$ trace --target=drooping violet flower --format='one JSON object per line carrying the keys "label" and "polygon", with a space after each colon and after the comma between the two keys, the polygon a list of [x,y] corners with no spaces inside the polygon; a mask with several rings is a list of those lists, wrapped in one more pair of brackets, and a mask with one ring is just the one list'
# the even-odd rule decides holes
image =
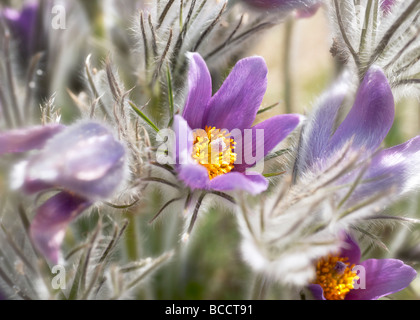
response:
{"label": "drooping violet flower", "polygon": [[[255,194],[263,192],[268,186],[268,182],[260,173],[252,172],[246,175],[246,170],[252,167],[294,130],[300,122],[300,115],[282,115],[276,116],[252,127],[254,121],[266,90],[267,80],[267,67],[262,57],[254,57],[243,59],[237,63],[226,80],[216,94],[212,97],[212,83],[209,71],[205,62],[199,54],[195,53],[190,55],[189,90],[185,107],[182,116],[175,116],[174,126],[177,144],[176,153],[176,166],[179,178],[191,189],[226,191],[239,189]],[[258,147],[262,151],[246,164]],[[252,134],[252,139],[246,137],[247,133]],[[263,132],[264,136],[258,135],[257,131]]]}
{"label": "drooping violet flower", "polygon": [[376,300],[380,298],[402,290],[408,286],[417,277],[417,272],[411,267],[396,259],[371,259],[360,261],[361,257],[361,252],[358,244],[354,241],[350,235],[345,235],[342,247],[339,251],[322,258],[316,264],[316,276],[309,288],[316,300]]}
{"label": "drooping violet flower", "polygon": [[418,175],[420,160],[420,136],[414,138],[401,145],[388,149],[376,152],[382,143],[393,124],[395,111],[394,101],[390,86],[385,75],[380,68],[374,66],[369,69],[360,86],[353,106],[338,128],[333,130],[341,109],[346,92],[338,90],[327,97],[308,119],[308,123],[303,129],[302,141],[297,169],[297,175],[302,178],[311,173],[319,174],[328,171],[331,166],[336,165],[342,159],[345,163],[346,156],[342,154],[347,147],[349,154],[357,154],[357,162],[363,169],[359,167],[343,175],[334,181],[336,185],[343,185],[359,181],[351,189],[346,206],[359,202],[393,189],[392,195],[388,197],[388,201],[394,201],[405,193],[418,189],[420,180]]}
{"label": "drooping violet flower", "polygon": [[[67,225],[98,200],[105,200],[113,194],[121,183],[125,170],[125,150],[122,144],[114,138],[109,129],[98,123],[89,121],[80,123],[67,127],[54,125],[7,132],[0,135],[0,140],[6,144],[1,153],[22,152],[42,147],[39,151],[33,154],[15,170],[14,184],[28,194],[32,194],[47,190],[61,190],[58,194],[52,197],[39,207],[30,227],[30,234],[35,245],[42,254],[50,261],[57,263],[60,258],[60,248]],[[13,148],[14,144],[20,147]]]}

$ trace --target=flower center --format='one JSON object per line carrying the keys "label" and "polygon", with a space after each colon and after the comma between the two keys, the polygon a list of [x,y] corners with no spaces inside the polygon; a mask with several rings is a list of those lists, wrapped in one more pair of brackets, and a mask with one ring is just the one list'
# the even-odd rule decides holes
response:
{"label": "flower center", "polygon": [[206,126],[204,130],[198,130],[194,131],[194,143],[192,156],[195,161],[206,168],[208,172],[210,180],[220,175],[226,174],[233,169],[237,154],[234,153],[235,143],[228,132],[217,129],[214,127],[210,127]]}
{"label": "flower center", "polygon": [[354,281],[360,279],[352,269],[355,265],[351,265],[347,262],[348,258],[343,258],[330,255],[326,258],[323,258],[319,260],[316,266],[316,279],[314,283],[319,285],[323,288],[324,296],[327,300],[343,300],[350,290],[354,288]]}

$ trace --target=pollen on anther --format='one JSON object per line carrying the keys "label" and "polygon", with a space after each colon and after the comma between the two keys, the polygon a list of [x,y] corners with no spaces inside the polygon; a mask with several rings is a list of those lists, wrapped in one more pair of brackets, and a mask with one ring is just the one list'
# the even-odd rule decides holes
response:
{"label": "pollen on anther", "polygon": [[207,169],[210,180],[216,177],[227,173],[233,170],[237,155],[234,150],[236,144],[228,132],[219,130],[214,127],[210,127],[206,126],[204,131],[202,130],[194,132],[194,139],[193,152],[192,156],[195,161]]}

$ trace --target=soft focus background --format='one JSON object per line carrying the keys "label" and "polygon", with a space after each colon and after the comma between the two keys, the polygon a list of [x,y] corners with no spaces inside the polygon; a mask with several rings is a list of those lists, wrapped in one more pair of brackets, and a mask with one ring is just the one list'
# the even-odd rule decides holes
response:
{"label": "soft focus background", "polygon": [[[337,65],[330,52],[332,41],[327,18],[323,10],[319,10],[314,17],[296,20],[290,19],[259,34],[237,58],[258,54],[264,57],[269,69],[268,88],[263,107],[277,104],[272,110],[259,117],[257,122],[272,115],[289,112],[305,114],[310,111],[314,101],[336,79]],[[238,247],[240,239],[232,212],[211,203],[206,203],[207,212],[200,220],[189,248],[180,259],[176,259],[159,270],[154,277],[144,283],[143,289],[137,298],[164,299],[241,299],[248,294],[251,271],[241,262]],[[76,92],[82,87],[79,82],[87,55],[91,53],[94,64],[99,64],[110,53],[115,57],[114,62],[118,71],[123,74],[131,71],[124,63],[124,55],[128,55],[129,48],[128,37],[133,31],[128,28],[138,17],[134,8],[140,9],[144,4],[138,1],[86,0],[74,0],[80,12],[73,12],[68,17],[68,28],[77,26],[85,32],[82,39],[68,37],[62,48],[66,54],[64,63],[68,66],[50,88],[47,96],[56,93],[57,97],[56,103],[63,112],[63,122],[70,122],[80,116],[66,89],[69,87]],[[174,207],[165,211],[164,216],[151,226],[148,222],[163,204],[162,190],[151,188],[146,204],[133,212],[116,213],[126,216],[135,215],[135,223],[131,228],[138,228],[139,233],[128,229],[125,241],[142,243],[132,246],[128,256],[133,258],[160,254],[164,248],[171,248],[172,241],[176,241],[178,234],[163,235],[168,225],[179,223],[177,216],[181,208]],[[393,225],[387,228],[377,225],[378,233],[382,242],[388,247],[388,251],[377,246],[365,248],[369,258],[395,257],[417,266],[420,258],[420,227]],[[398,105],[396,121],[386,142],[389,146],[399,144],[420,133],[420,103],[416,101],[407,99]],[[419,198],[409,199],[391,209],[405,217],[420,218]],[[84,234],[95,227],[95,214],[82,216],[69,232],[68,239],[72,239],[72,234]],[[394,296],[402,299],[420,299],[420,280],[416,280],[409,288]],[[290,298],[282,288],[275,284],[270,299]],[[22,1],[1,0],[0,5],[20,8]],[[109,24],[116,24],[120,27],[109,28]]]}

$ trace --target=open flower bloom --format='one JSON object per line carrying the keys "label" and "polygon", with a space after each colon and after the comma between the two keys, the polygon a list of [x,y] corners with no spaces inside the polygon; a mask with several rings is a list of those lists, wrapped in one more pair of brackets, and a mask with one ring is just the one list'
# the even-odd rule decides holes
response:
{"label": "open flower bloom", "polygon": [[176,166],[179,178],[191,189],[196,189],[224,191],[239,189],[255,194],[262,192],[268,188],[268,181],[259,173],[246,171],[261,160],[276,146],[296,128],[300,121],[300,115],[278,115],[251,127],[261,104],[266,90],[267,80],[267,67],[262,57],[251,57],[239,61],[216,94],[212,97],[212,83],[209,71],[204,61],[199,54],[195,53],[190,55],[189,88],[188,96],[182,116],[175,116],[174,126],[176,137]]}
{"label": "open flower bloom", "polygon": [[369,69],[360,86],[353,107],[335,131],[335,123],[338,116],[348,89],[344,81],[333,88],[321,101],[319,106],[308,119],[308,123],[304,126],[300,151],[300,156],[297,167],[297,175],[302,179],[309,174],[322,174],[334,167],[346,162],[346,155],[357,155],[357,166],[349,172],[344,172],[334,183],[339,186],[358,182],[353,187],[346,203],[347,207],[368,199],[380,194],[393,191],[387,199],[390,203],[408,192],[418,190],[420,183],[419,171],[420,167],[420,135],[400,145],[384,150],[378,150],[389,131],[394,121],[394,99],[387,79],[380,68],[374,66]]}
{"label": "open flower bloom", "polygon": [[60,248],[68,224],[96,201],[106,199],[113,194],[122,181],[125,169],[125,149],[121,143],[115,139],[110,131],[101,124],[94,122],[82,122],[68,127],[57,125],[50,125],[6,132],[0,135],[1,148],[0,154],[24,152],[35,149],[41,149],[16,167],[13,183],[27,193],[32,194],[47,190],[61,190],[37,209],[37,213],[31,224],[30,231],[33,242],[40,252],[49,260],[56,264],[60,258]]}
{"label": "open flower bloom", "polygon": [[417,272],[411,267],[396,259],[369,259],[361,262],[361,252],[357,243],[348,235],[346,235],[340,251],[320,259],[316,264],[316,277],[309,287],[316,300],[375,300],[385,296],[399,291],[407,287],[417,277]]}
{"label": "open flower bloom", "polygon": [[31,1],[24,5],[21,11],[10,8],[6,8],[2,11],[0,11],[0,18],[4,18],[4,19],[14,38],[18,43],[20,55],[23,61],[29,59],[33,53],[36,38],[36,45],[40,46],[39,41],[45,41],[42,36],[38,37],[34,37],[35,35],[36,27],[40,7],[38,1]]}

